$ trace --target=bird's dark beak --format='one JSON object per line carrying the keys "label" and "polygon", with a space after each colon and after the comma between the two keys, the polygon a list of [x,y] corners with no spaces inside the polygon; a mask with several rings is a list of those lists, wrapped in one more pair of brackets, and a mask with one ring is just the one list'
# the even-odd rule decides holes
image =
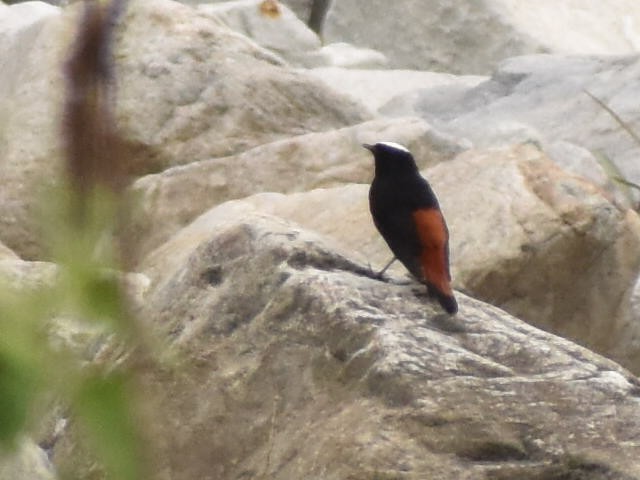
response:
{"label": "bird's dark beak", "polygon": [[373,152],[374,148],[374,145],[364,143],[364,144],[361,146],[368,150],[372,152]]}

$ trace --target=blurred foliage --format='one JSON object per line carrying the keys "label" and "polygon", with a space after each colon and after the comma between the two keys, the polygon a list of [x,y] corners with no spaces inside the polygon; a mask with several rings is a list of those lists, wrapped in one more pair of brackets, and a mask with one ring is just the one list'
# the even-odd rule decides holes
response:
{"label": "blurred foliage", "polygon": [[134,402],[135,373],[114,355],[107,361],[100,362],[60,341],[53,341],[60,327],[55,318],[71,318],[88,331],[101,330],[103,344],[124,347],[114,351],[131,352],[147,345],[127,304],[121,271],[126,269],[128,239],[124,235],[123,214],[128,208],[123,192],[123,165],[129,161],[119,148],[121,144],[111,112],[113,102],[110,46],[114,25],[125,4],[120,0],[114,0],[110,3],[87,1],[64,72],[67,82],[67,89],[62,133],[66,149],[65,177],[43,201],[42,226],[44,241],[49,245],[51,257],[58,267],[58,274],[50,281],[38,286],[13,285],[0,276],[0,447],[6,449],[16,448],[22,434],[42,423],[51,394],[70,409],[72,417],[88,440],[108,479],[135,480],[146,479],[142,447]]}
{"label": "blurred foliage", "polygon": [[114,271],[118,267],[115,236],[108,236],[111,241],[105,241],[105,225],[115,224],[112,207],[117,200],[108,194],[85,200],[85,208],[92,221],[79,223],[58,221],[74,206],[59,199],[48,202],[47,212],[57,211],[63,215],[51,215],[46,223],[47,239],[51,240],[52,256],[59,268],[54,284],[18,289],[4,281],[0,286],[0,416],[0,444],[5,448],[13,448],[23,432],[38,422],[37,414],[42,413],[41,405],[51,392],[71,409],[102,463],[109,479],[136,480],[146,478],[142,473],[140,437],[135,420],[135,407],[132,403],[134,374],[122,365],[114,367],[112,362],[87,361],[85,354],[51,341],[59,326],[51,319],[57,316],[72,318],[89,330],[96,327],[110,335],[102,335],[103,341],[125,346],[124,350],[131,350],[145,343],[128,308],[122,285],[122,275]]}

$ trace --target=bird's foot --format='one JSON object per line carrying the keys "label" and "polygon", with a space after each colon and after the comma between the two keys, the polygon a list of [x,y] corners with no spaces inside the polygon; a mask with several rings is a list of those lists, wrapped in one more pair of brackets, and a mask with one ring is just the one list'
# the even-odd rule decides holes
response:
{"label": "bird's foot", "polygon": [[385,282],[389,281],[388,277],[384,274],[385,269],[384,269],[380,271],[374,271],[370,263],[367,263],[368,271],[368,276],[373,279]]}
{"label": "bird's foot", "polygon": [[423,288],[412,288],[412,293],[417,297],[430,299],[432,297],[431,293],[427,290]]}

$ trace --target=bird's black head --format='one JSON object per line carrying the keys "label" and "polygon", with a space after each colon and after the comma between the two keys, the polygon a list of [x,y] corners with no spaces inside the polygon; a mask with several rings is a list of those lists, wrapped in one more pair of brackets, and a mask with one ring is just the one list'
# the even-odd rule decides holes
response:
{"label": "bird's black head", "polygon": [[398,175],[415,173],[419,170],[412,155],[407,148],[399,144],[391,142],[380,142],[373,145],[363,143],[363,147],[369,150],[373,153],[375,161],[375,171],[376,175]]}

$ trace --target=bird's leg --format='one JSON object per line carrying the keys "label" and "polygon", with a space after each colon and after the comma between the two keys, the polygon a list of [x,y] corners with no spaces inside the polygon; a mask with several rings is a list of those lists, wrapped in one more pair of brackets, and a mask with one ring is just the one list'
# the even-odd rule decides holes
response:
{"label": "bird's leg", "polygon": [[386,271],[386,270],[398,259],[394,256],[384,267],[382,270],[376,273],[374,273],[374,276],[379,279],[383,279],[383,276]]}

